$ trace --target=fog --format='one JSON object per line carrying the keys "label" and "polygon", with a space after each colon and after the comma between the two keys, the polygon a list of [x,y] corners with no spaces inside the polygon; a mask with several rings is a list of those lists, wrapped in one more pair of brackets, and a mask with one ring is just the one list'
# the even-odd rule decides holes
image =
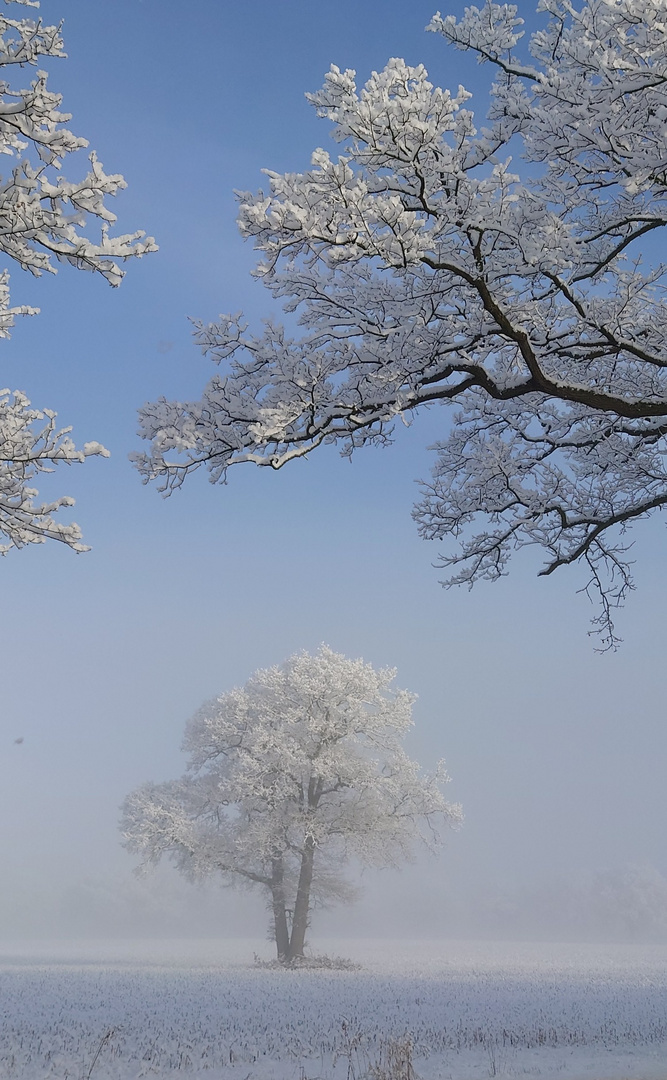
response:
{"label": "fog", "polygon": [[[244,681],[256,666],[278,662],[297,648],[315,649],[322,638],[342,652],[398,667],[397,684],[420,693],[409,749],[426,768],[444,754],[452,778],[448,794],[463,803],[465,822],[437,857],[421,857],[413,867],[362,874],[363,898],[355,905],[314,913],[312,935],[480,936],[566,938],[654,938],[664,931],[664,723],[660,707],[659,623],[662,597],[650,578],[655,555],[645,544],[637,593],[623,617],[626,640],[619,654],[599,656],[586,636],[587,607],[574,593],[572,580],[543,585],[525,569],[498,584],[470,592],[438,590],[425,546],[409,538],[409,483],[402,503],[379,495],[354,509],[357,561],[345,574],[327,572],[335,563],[342,503],[373,488],[371,472],[405,468],[398,448],[348,469],[349,477],[297,546],[293,533],[273,540],[271,566],[261,556],[269,528],[255,527],[217,569],[213,540],[204,539],[177,573],[183,549],[173,541],[181,510],[174,498],[168,506],[170,521],[143,564],[77,590],[74,579],[94,563],[44,551],[38,554],[44,640],[34,641],[40,610],[20,609],[21,585],[7,591],[18,609],[12,630],[3,629],[2,651],[11,673],[5,685],[2,799],[4,878],[2,920],[5,933],[16,936],[263,935],[268,921],[261,898],[182,882],[172,869],[139,880],[131,873],[136,861],[119,847],[118,804],[138,782],[177,777],[185,766],[180,744],[184,722],[203,699]],[[281,489],[281,508],[296,513],[311,480],[296,477]],[[272,579],[272,568],[300,558],[301,590]],[[236,501],[244,485],[220,493],[206,489],[197,497]],[[384,540],[375,546],[368,538],[375,521]],[[161,577],[168,595],[147,597]],[[332,458],[330,476],[344,468]],[[58,560],[58,575],[43,567]],[[29,580],[28,557],[19,566]],[[248,585],[237,567],[247,566]]]}
{"label": "fog", "polygon": [[[2,559],[0,781],[3,881],[0,909],[3,939],[138,937],[264,936],[268,917],[260,896],[186,883],[168,866],[140,879],[120,842],[117,808],[136,784],[178,777],[185,765],[180,746],[185,721],[206,698],[245,682],[252,671],[324,642],[348,656],[398,668],[396,684],[419,694],[409,749],[426,769],[443,756],[452,777],[448,796],[462,803],[466,821],[436,857],[421,856],[403,870],[350,871],[363,888],[357,904],[314,912],[310,939],[360,936],[658,940],[667,936],[667,888],[664,681],[664,523],[656,518],[635,528],[637,590],[617,620],[624,642],[619,652],[599,655],[587,631],[591,611],[576,569],[538,580],[539,561],[527,553],[515,560],[508,578],[472,590],[442,590],[436,548],[419,540],[410,513],[418,478],[429,474],[432,445],[450,420],[435,408],[401,431],[390,449],[360,451],[350,464],[327,449],[275,476],[239,468],[226,488],[212,488],[201,475],[166,501],[141,485],[126,458],[135,440],[135,409],[147,399],[196,393],[210,371],[191,341],[187,315],[208,319],[244,307],[254,319],[272,308],[248,275],[253,253],[235,237],[233,189],[261,185],[260,168],[301,169],[328,132],[303,102],[332,61],[365,74],[394,54],[426,62],[436,82],[484,90],[484,74],[422,31],[435,3],[256,4],[253,34],[233,4],[193,0],[186,13],[170,2],[117,0],[112,13],[100,5],[54,0],[55,15],[64,12],[68,59],[54,68],[53,83],[108,169],[123,171],[130,185],[116,206],[124,232],[139,226],[156,235],[162,251],[132,267],[118,293],[71,271],[38,283],[13,275],[14,302],[40,304],[42,315],[19,325],[3,348],[3,384],[26,388],[35,402],[56,407],[79,441],[100,439],[113,455],[44,482],[44,491],[71,492],[91,553],[79,556],[49,544]],[[180,50],[187,31],[206,25],[196,56]],[[196,111],[174,91],[174,80],[199,102]]]}

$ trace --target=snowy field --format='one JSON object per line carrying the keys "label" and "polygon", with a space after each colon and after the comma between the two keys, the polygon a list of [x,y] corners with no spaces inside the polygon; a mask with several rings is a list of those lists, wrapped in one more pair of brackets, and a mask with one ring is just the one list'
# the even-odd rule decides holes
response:
{"label": "snowy field", "polygon": [[531,945],[449,942],[323,942],[326,951],[351,958],[362,966],[356,971],[275,971],[252,967],[253,952],[270,955],[266,943],[202,941],[3,947],[0,961],[2,1024],[0,1035],[0,1077],[25,1080],[50,1077],[66,1080],[133,1080],[140,1077],[206,1076],[207,1080],[361,1080],[410,1080],[387,1068],[390,1046],[409,1037],[413,1045],[414,1075],[422,1080],[473,1080],[492,1076],[559,1077],[563,1080],[650,1080],[667,1077],[667,947]]}

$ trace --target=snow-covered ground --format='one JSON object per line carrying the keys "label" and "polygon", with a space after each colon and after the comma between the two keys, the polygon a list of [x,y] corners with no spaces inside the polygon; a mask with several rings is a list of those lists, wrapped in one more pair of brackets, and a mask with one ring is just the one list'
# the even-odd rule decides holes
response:
{"label": "snow-covered ground", "polygon": [[265,942],[203,941],[0,947],[0,1077],[27,1080],[46,1077],[74,1080],[130,1080],[203,1074],[210,1080],[361,1080],[409,1080],[386,1072],[390,1044],[411,1038],[416,1076],[425,1080],[477,1080],[488,1076],[559,1077],[563,1080],[645,1080],[667,1077],[667,947],[507,944],[450,942],[322,942],[322,951],[348,957],[361,965],[358,971],[275,971],[252,967],[253,954],[271,955]]}

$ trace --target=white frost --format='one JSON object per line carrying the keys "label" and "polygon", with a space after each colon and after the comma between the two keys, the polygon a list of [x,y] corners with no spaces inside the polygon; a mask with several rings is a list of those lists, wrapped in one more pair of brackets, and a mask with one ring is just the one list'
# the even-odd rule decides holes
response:
{"label": "white frost", "polygon": [[665,437],[667,433],[667,315],[662,267],[643,268],[638,260],[647,236],[657,240],[667,226],[667,24],[664,0],[584,0],[579,9],[559,0],[539,0],[543,26],[526,40],[516,6],[492,3],[467,7],[461,17],[435,15],[428,29],[497,69],[487,120],[478,129],[464,88],[451,92],[432,85],[425,69],[394,57],[358,89],[355,72],[332,66],[310,103],[332,126],[340,157],[318,148],[304,174],[268,172],[268,191],[240,194],[240,230],[260,252],[256,275],[289,312],[297,312],[304,333],[292,339],[274,323],[253,335],[236,316],[197,326],[197,341],[213,361],[227,365],[194,403],[159,401],[141,410],[142,431],[152,450],[135,458],[142,473],[169,491],[202,464],[221,482],[230,466],[245,461],[275,469],[325,443],[338,443],[345,455],[366,444],[390,442],[394,418],[436,402],[455,401],[459,408],[451,436],[436,447],[436,465],[415,513],[423,536],[449,542],[442,556],[453,582],[469,584],[504,574],[513,550],[531,544],[544,550],[546,574],[565,563],[582,562],[601,607],[597,625],[605,645],[614,644],[612,610],[632,586],[622,536],[629,523],[666,504]]}

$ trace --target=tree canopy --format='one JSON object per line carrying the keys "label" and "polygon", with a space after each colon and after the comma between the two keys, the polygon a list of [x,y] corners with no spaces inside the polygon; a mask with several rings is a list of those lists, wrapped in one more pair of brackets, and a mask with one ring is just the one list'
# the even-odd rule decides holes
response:
{"label": "tree canopy", "polygon": [[[70,115],[60,111],[61,96],[47,89],[47,73],[39,69],[28,87],[13,90],[4,78],[0,87],[0,152],[15,162],[11,175],[0,178],[0,253],[34,275],[56,272],[56,261],[97,273],[116,287],[125,275],[118,262],[155,250],[155,243],[141,232],[113,236],[110,231],[116,218],[104,201],[127,185],[120,174],[106,174],[94,151],[89,155],[89,170],[79,181],[68,181],[60,171],[65,157],[88,146],[87,141],[68,130]],[[38,474],[52,471],[58,463],[72,464],[94,455],[108,456],[108,451],[98,442],[89,442],[78,450],[70,436],[71,428],[59,428],[53,410],[33,407],[24,392],[4,389],[0,391],[0,552],[50,539],[62,541],[77,551],[86,550],[78,524],[57,522],[53,514],[74,502],[67,496],[41,503],[33,483]],[[9,70],[36,65],[41,58],[65,57],[61,28],[32,18],[10,18],[0,13],[0,68]],[[8,337],[16,315],[36,315],[38,308],[11,305],[7,270],[0,273],[0,337]],[[82,231],[91,218],[102,230],[98,240],[92,239]],[[38,9],[35,0],[3,0],[7,3]]]}
{"label": "tree canopy", "polygon": [[539,0],[540,26],[526,43],[517,7],[492,3],[466,9],[462,17],[435,15],[427,29],[496,69],[487,120],[479,127],[462,86],[454,93],[431,85],[425,69],[394,58],[358,90],[354,71],[332,67],[321,90],[307,96],[319,115],[331,122],[340,157],[317,148],[307,173],[268,174],[268,191],[240,194],[240,230],[261,252],[256,275],[303,327],[298,337],[272,321],[253,334],[240,314],[195,326],[199,345],[226,372],[213,376],[198,401],[156,401],[141,412],[141,431],[152,447],[136,459],[144,477],[170,490],[203,464],[214,482],[224,481],[230,465],[247,462],[276,469],[326,443],[338,443],[343,453],[390,441],[395,420],[435,403],[456,403],[414,513],[423,537],[448,542],[440,557],[454,584],[500,577],[515,549],[534,544],[544,551],[543,575],[570,563],[585,563],[587,590],[601,602],[595,626],[605,647],[614,643],[613,610],[632,586],[623,532],[667,501],[664,452],[667,429],[667,316],[657,242],[667,224],[665,134],[667,111],[667,20],[664,0]]}
{"label": "tree canopy", "polygon": [[220,875],[227,884],[258,888],[266,895],[272,914],[272,930],[279,960],[289,963],[303,956],[311,904],[351,898],[353,891],[342,870],[351,858],[367,865],[393,865],[410,858],[418,840],[437,847],[443,828],[460,822],[460,808],[446,801],[440,787],[448,778],[441,762],[432,776],[424,776],[401,744],[410,727],[414,695],[390,688],[396,672],[344,657],[323,645],[316,654],[298,653],[276,667],[257,671],[246,684],[206,703],[187,724],[184,746],[189,755],[188,771],[180,781],[141,786],[124,803],[122,828],[127,848],[149,864],[167,855],[188,876]]}

